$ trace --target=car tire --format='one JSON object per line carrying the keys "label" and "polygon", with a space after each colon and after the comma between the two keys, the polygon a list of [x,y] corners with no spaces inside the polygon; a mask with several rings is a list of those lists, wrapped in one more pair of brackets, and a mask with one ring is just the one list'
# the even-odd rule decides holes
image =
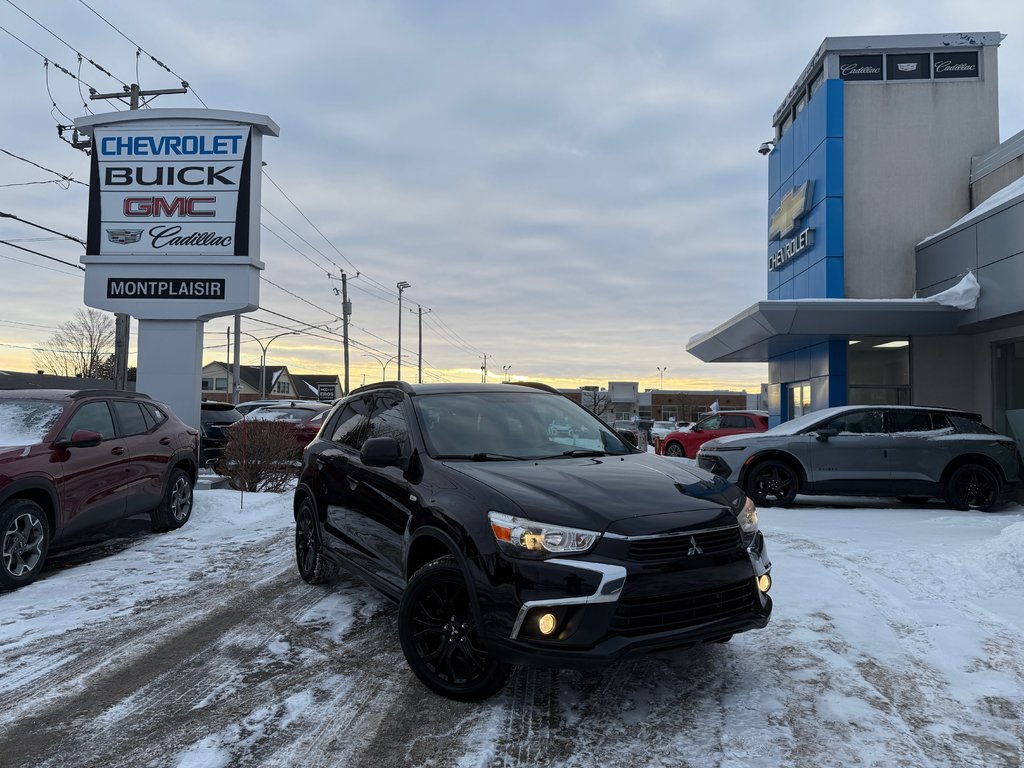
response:
{"label": "car tire", "polygon": [[469,592],[463,573],[453,557],[447,556],[434,561],[419,569],[410,579],[400,601],[398,627],[402,650],[412,671],[426,687],[444,697],[465,702],[479,701],[490,697],[503,687],[511,669],[510,665],[499,661],[484,645],[477,626]]}
{"label": "car tire", "polygon": [[758,507],[785,507],[790,505],[799,491],[800,482],[798,474],[792,466],[784,461],[773,459],[768,459],[755,464],[746,475],[744,490]]}
{"label": "car tire", "polygon": [[333,564],[323,556],[321,533],[312,501],[307,496],[300,504],[296,519],[295,542],[296,562],[299,574],[303,581],[313,584],[326,581],[333,576],[336,570]]}
{"label": "car tire", "polygon": [[672,457],[685,457],[685,452],[680,443],[673,441],[666,444],[663,450],[665,455]]}
{"label": "car tire", "polygon": [[150,512],[153,528],[157,531],[168,531],[177,529],[184,525],[190,517],[194,501],[194,486],[191,475],[183,469],[175,469],[170,473],[161,504]]}
{"label": "car tire", "polygon": [[949,507],[960,511],[975,510],[986,512],[994,511],[1000,504],[1002,495],[1002,481],[996,473],[987,467],[980,464],[964,464],[954,470],[948,478],[945,488],[944,497]]}
{"label": "car tire", "polygon": [[13,589],[27,585],[38,577],[46,558],[50,541],[50,528],[45,512],[37,503],[27,499],[13,499],[0,506],[0,588]]}

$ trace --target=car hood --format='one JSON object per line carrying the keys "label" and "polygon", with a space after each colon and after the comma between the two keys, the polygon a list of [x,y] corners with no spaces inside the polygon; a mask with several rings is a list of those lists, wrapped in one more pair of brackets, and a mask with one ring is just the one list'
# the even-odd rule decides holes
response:
{"label": "car hood", "polygon": [[547,523],[632,535],[665,531],[666,527],[684,527],[734,522],[733,507],[742,501],[743,496],[739,489],[722,479],[681,461],[646,453],[588,458],[564,458],[535,461],[470,462],[446,462],[446,466],[478,482],[509,502],[496,510]]}
{"label": "car hood", "polygon": [[751,433],[744,433],[727,435],[714,438],[703,443],[701,448],[711,447],[721,445],[741,445],[753,441],[772,440],[777,435],[770,435],[765,432],[753,432]]}

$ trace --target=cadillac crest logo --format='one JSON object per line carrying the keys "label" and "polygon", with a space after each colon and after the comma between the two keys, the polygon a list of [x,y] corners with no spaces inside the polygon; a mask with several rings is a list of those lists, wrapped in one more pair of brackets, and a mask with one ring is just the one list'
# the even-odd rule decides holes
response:
{"label": "cadillac crest logo", "polygon": [[137,243],[140,241],[143,233],[142,229],[110,229],[106,230],[109,241],[121,245],[127,245]]}

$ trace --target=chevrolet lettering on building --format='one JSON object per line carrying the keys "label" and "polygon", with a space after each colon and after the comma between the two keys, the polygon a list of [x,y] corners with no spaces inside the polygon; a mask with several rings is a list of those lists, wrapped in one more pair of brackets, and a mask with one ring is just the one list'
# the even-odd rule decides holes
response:
{"label": "chevrolet lettering on building", "polygon": [[175,278],[147,278],[143,279],[127,278],[107,278],[107,299],[208,299],[217,300],[225,298],[225,279]]}

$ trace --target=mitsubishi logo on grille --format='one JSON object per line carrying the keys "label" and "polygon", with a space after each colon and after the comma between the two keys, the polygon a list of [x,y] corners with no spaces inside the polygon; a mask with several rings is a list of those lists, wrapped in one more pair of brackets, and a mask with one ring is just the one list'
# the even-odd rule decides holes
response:
{"label": "mitsubishi logo on grille", "polygon": [[687,556],[691,556],[703,554],[703,551],[698,544],[696,540],[695,536],[690,536],[690,547],[687,552]]}

